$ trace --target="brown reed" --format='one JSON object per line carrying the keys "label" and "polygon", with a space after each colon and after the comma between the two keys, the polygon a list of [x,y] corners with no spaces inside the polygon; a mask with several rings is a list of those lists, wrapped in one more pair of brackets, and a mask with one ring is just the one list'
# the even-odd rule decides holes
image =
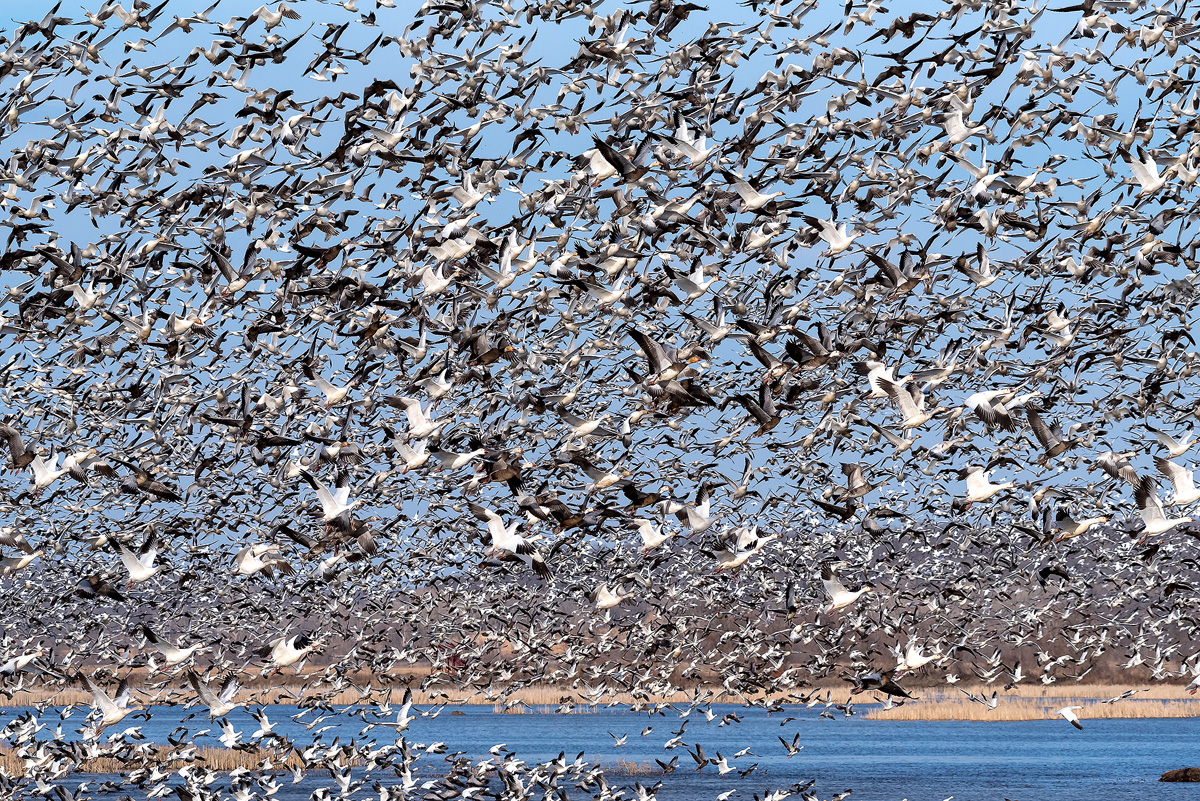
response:
{"label": "brown reed", "polygon": [[[126,762],[112,757],[102,757],[86,760],[70,767],[70,773],[110,774],[127,773],[143,766],[159,765],[176,769],[188,762],[192,762],[218,772],[229,772],[236,769],[257,769],[267,761],[275,767],[292,767],[300,764],[300,757],[293,749],[284,752],[267,749],[233,749],[218,747],[204,747],[190,750],[195,756],[183,760],[173,748],[161,746],[153,749],[145,755],[135,757]],[[20,775],[27,770],[27,761],[15,747],[0,747],[0,768],[10,775]],[[360,765],[361,760],[355,759],[343,764]],[[56,757],[48,762],[61,762],[62,757]]]}

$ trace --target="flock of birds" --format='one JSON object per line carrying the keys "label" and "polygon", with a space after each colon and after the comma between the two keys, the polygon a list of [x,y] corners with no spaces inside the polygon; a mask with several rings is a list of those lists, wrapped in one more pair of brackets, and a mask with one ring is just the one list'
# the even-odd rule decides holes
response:
{"label": "flock of birds", "polygon": [[[687,691],[694,703],[830,704],[829,681],[856,698],[919,704],[901,682],[1015,685],[1085,680],[1200,682],[1193,426],[1200,413],[1195,227],[1200,158],[1199,14],[1185,2],[1062,0],[1062,5],[945,0],[917,10],[865,3],[552,0],[244,3],[107,2],[90,10],[57,3],[40,19],[12,23],[0,36],[2,296],[0,450],[6,465],[0,534],[0,691],[39,702],[0,731],[26,765],[0,785],[66,801],[90,796],[61,782],[85,760],[105,755],[139,767],[116,783],[191,800],[273,796],[282,764],[265,763],[218,786],[182,739],[161,766],[119,724],[142,706],[201,703],[216,720],[283,685],[307,710],[355,687],[391,719],[381,688],[408,686],[505,705],[532,688],[554,687],[565,707],[629,696],[640,710]],[[426,786],[414,778],[408,700],[385,742],[291,744],[306,770],[328,769],[342,798],[363,791],[349,760],[371,765],[381,798],[654,797],[657,788],[618,789],[583,761],[528,765],[499,750],[481,762],[455,754]],[[46,719],[70,688],[91,694],[94,709],[72,734]],[[286,751],[263,714],[258,743]],[[812,786],[794,785],[765,797],[812,796]]]}

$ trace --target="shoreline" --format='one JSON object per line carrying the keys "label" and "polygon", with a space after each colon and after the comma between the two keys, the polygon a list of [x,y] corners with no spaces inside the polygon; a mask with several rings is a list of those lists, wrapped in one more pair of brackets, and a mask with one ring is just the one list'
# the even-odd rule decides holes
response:
{"label": "shoreline", "polygon": [[[668,695],[634,697],[629,692],[583,693],[569,686],[539,685],[485,693],[450,687],[412,688],[414,704],[419,706],[490,707],[497,714],[589,714],[614,705],[641,711],[656,705],[669,705],[681,711],[693,705],[698,697],[706,699],[698,707],[714,704],[748,705],[777,705],[788,712],[807,711],[842,717],[849,707],[853,715],[872,720],[943,721],[1008,721],[1050,718],[1064,706],[1084,706],[1080,716],[1097,718],[1200,717],[1200,695],[1188,695],[1185,684],[1136,684],[1019,685],[1009,690],[996,684],[907,686],[914,699],[901,699],[891,708],[880,707],[885,697],[870,692],[851,697],[848,683],[824,683],[798,691],[745,696],[727,693],[719,686],[702,685]],[[342,689],[302,683],[299,675],[280,682],[244,688],[237,695],[238,702],[247,706],[321,703],[340,707],[383,702],[399,704],[405,692],[404,685]],[[91,694],[77,687],[38,687],[20,689],[9,697],[0,695],[0,710],[41,705],[61,706],[91,704]],[[184,706],[196,700],[182,673],[162,675],[162,683],[146,685],[132,679],[135,701]],[[996,708],[971,700],[966,693],[988,700],[996,693]]]}

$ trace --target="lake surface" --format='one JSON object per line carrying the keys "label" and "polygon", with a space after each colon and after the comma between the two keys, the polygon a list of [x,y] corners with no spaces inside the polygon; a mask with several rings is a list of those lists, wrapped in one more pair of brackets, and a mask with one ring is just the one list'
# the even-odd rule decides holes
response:
{"label": "lake surface", "polygon": [[[1062,720],[1011,722],[922,722],[818,718],[816,710],[793,709],[774,713],[731,705],[714,705],[712,722],[699,709],[691,713],[681,740],[689,746],[701,742],[708,757],[725,756],[740,771],[759,764],[746,779],[733,772],[722,778],[711,765],[698,773],[687,748],[663,749],[684,722],[676,711],[651,716],[619,707],[588,714],[495,714],[490,707],[446,707],[436,717],[415,719],[404,735],[414,749],[437,742],[475,758],[487,758],[488,750],[500,742],[527,763],[550,760],[564,750],[568,763],[581,751],[586,761],[603,764],[611,787],[663,781],[660,801],[700,801],[734,789],[733,801],[812,779],[821,799],[852,789],[852,799],[930,801],[946,799],[1034,799],[1038,801],[1101,801],[1200,798],[1200,787],[1156,782],[1166,769],[1200,764],[1200,719],[1087,719],[1081,732]],[[303,748],[319,737],[323,743],[373,740],[379,745],[395,741],[395,730],[380,726],[364,733],[365,722],[377,720],[368,707],[365,717],[340,710],[335,716],[309,709],[298,723],[290,717],[301,712],[296,707],[272,706],[267,711],[277,730]],[[148,741],[163,742],[178,725],[189,728],[189,738],[206,728],[211,732],[194,740],[197,746],[219,746],[220,727],[208,721],[206,712],[173,707],[155,707],[150,721],[127,719]],[[300,785],[287,782],[274,798],[306,800],[315,788],[333,785],[326,771],[312,771]],[[352,797],[367,800],[378,797],[370,786],[377,780],[388,786],[397,782],[391,769],[373,773]],[[444,769],[443,756],[427,754],[418,762],[418,776],[431,779]],[[258,724],[245,710],[237,710],[228,719],[248,740]],[[789,760],[778,738],[790,740],[798,732],[803,750]],[[653,760],[667,761],[678,755],[678,770],[663,777]],[[654,774],[634,775],[620,768],[621,761],[654,768]],[[83,709],[63,722],[64,736],[82,725]],[[25,709],[6,709],[0,716],[0,726]],[[51,708],[41,719],[54,726],[58,717]],[[572,790],[571,798],[590,798],[591,792]],[[742,721],[718,725],[731,712]],[[303,726],[323,714],[327,716],[310,730]],[[74,777],[65,783],[69,789],[85,777]],[[752,753],[735,759],[734,755],[748,746]],[[626,744],[616,747],[615,737],[628,736]],[[317,735],[316,728],[333,727]]]}

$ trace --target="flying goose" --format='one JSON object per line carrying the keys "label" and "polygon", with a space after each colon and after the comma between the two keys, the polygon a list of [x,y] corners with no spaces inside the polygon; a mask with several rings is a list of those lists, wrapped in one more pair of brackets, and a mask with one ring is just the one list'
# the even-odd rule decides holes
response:
{"label": "flying goose", "polygon": [[844,608],[852,604],[865,593],[872,591],[874,587],[870,584],[865,584],[852,591],[847,589],[840,580],[838,574],[838,569],[846,564],[842,562],[829,562],[822,565],[821,572],[822,583],[830,603],[821,611],[828,613]]}
{"label": "flying goose", "polygon": [[1192,437],[1192,433],[1188,432],[1182,439],[1178,440],[1167,434],[1147,424],[1145,427],[1149,430],[1154,433],[1156,439],[1163,447],[1167,449],[1170,458],[1177,458],[1187,452],[1193,442]]}
{"label": "flying goose", "polygon": [[350,511],[366,503],[363,499],[349,501],[350,487],[350,473],[339,470],[335,476],[335,489],[332,493],[325,484],[305,469],[299,473],[315,492],[322,507],[321,521],[325,523],[327,528],[335,526],[345,531],[350,528]]}
{"label": "flying goose", "polygon": [[1108,516],[1100,516],[1076,520],[1065,510],[1060,508],[1056,512],[1055,523],[1060,532],[1056,542],[1060,542],[1080,536],[1095,526],[1110,521]]}
{"label": "flying goose", "polygon": [[111,698],[86,675],[78,672],[77,676],[84,686],[93,696],[93,709],[101,714],[99,719],[95,722],[93,732],[97,737],[103,729],[119,722],[131,713],[143,708],[139,705],[130,704],[131,688],[126,679],[121,679],[118,685],[115,698]]}
{"label": "flying goose", "polygon": [[994,428],[998,427],[1009,432],[1017,432],[1017,426],[1009,411],[1003,406],[1004,402],[1015,397],[1017,390],[1009,389],[1000,389],[976,392],[966,398],[964,405],[972,410],[978,418],[990,427]]}
{"label": "flying goose", "polygon": [[639,518],[630,522],[637,528],[642,540],[642,554],[646,555],[651,551],[663,544],[676,533],[672,531],[663,532],[661,525],[657,526],[651,521],[643,518]]}
{"label": "flying goose", "polygon": [[937,654],[923,654],[920,645],[914,640],[910,640],[903,654],[897,663],[896,671],[901,673],[909,671],[914,671],[925,665],[937,660],[940,656]]}
{"label": "flying goose", "polygon": [[1122,148],[1120,153],[1130,170],[1133,177],[1140,186],[1139,197],[1149,196],[1157,192],[1164,187],[1171,172],[1170,168],[1160,176],[1155,159],[1139,144],[1137,149],[1138,155],[1136,159],[1126,150]]}
{"label": "flying goose", "polygon": [[302,369],[309,382],[320,390],[326,399],[324,406],[326,410],[331,409],[346,399],[357,383],[357,379],[352,379],[347,385],[339,387],[330,383],[321,376],[316,374],[306,362],[301,362]]}
{"label": "flying goose", "polygon": [[1141,541],[1145,541],[1149,536],[1165,533],[1182,524],[1193,522],[1193,518],[1189,516],[1178,518],[1166,518],[1162,502],[1158,494],[1157,485],[1151,477],[1145,476],[1134,485],[1135,500],[1144,523],[1143,533]]}
{"label": "flying goose", "polygon": [[37,455],[33,450],[27,449],[19,431],[8,423],[0,423],[0,435],[9,451],[12,469],[19,470],[31,464]]}
{"label": "flying goose", "polygon": [[1169,505],[1185,506],[1200,500],[1200,490],[1196,486],[1193,479],[1193,471],[1172,462],[1167,459],[1156,456],[1154,460],[1157,468],[1161,474],[1171,481],[1173,488],[1173,495]]}
{"label": "flying goose", "polygon": [[282,668],[298,663],[297,671],[303,668],[303,662],[309,654],[321,646],[321,641],[304,632],[290,636],[284,635],[259,648],[256,654],[269,660],[269,667]]}
{"label": "flying goose", "polygon": [[0,558],[0,576],[6,576],[16,572],[25,568],[39,557],[45,555],[45,550],[39,549],[34,551],[11,557],[6,557]]}
{"label": "flying goose", "polygon": [[197,693],[199,700],[209,708],[209,718],[214,719],[224,717],[234,710],[242,705],[234,702],[233,698],[241,687],[235,675],[231,673],[224,678],[218,692],[214,693],[195,671],[188,670],[187,677],[189,682]]}
{"label": "flying goose", "polygon": [[1069,722],[1077,729],[1083,730],[1083,727],[1075,710],[1082,710],[1084,706],[1069,706],[1061,709],[1053,714],[1062,717]]}
{"label": "flying goose", "polygon": [[867,481],[861,464],[853,463],[842,463],[841,468],[843,473],[847,478],[847,488],[834,487],[834,497],[843,502],[850,500],[861,498],[879,487],[879,484],[873,484]]}
{"label": "flying goose", "polygon": [[551,574],[548,566],[541,555],[529,541],[515,533],[521,524],[519,519],[506,527],[502,518],[492,510],[471,502],[468,507],[478,519],[486,523],[491,539],[491,547],[488,552],[489,557],[502,552],[512,555],[532,568],[539,577],[547,580]]}
{"label": "flying goose", "polygon": [[592,592],[588,594],[588,600],[595,604],[596,610],[606,610],[617,606],[626,600],[635,597],[632,593],[622,593],[619,589],[615,592],[609,588],[608,584],[599,584]]}
{"label": "flying goose", "polygon": [[242,548],[234,557],[235,566],[233,571],[234,575],[251,576],[261,572],[271,579],[276,571],[283,575],[290,575],[295,571],[286,560],[279,556],[280,546],[275,543],[253,543]]}
{"label": "flying goose", "polygon": [[1014,487],[1015,483],[1011,481],[995,484],[990,482],[988,473],[985,468],[977,465],[972,465],[965,469],[964,475],[967,485],[967,494],[959,502],[960,507],[965,508],[974,503],[984,501],[1003,491]]}
{"label": "flying goose", "polygon": [[781,190],[766,194],[761,193],[743,178],[727,170],[721,170],[726,179],[730,182],[742,201],[742,208],[747,211],[756,212],[777,198],[786,194]]}
{"label": "flying goose", "polygon": [[71,468],[67,466],[57,468],[57,456],[47,463],[40,454],[35,454],[30,466],[33,473],[33,477],[30,487],[31,494],[37,496],[60,477],[70,472]]}
{"label": "flying goose", "polygon": [[870,673],[862,676],[843,675],[844,679],[855,684],[851,690],[851,696],[870,691],[882,692],[889,696],[901,697],[908,699],[914,698],[894,681],[895,669],[888,669]]}
{"label": "flying goose", "polygon": [[1062,433],[1057,426],[1048,425],[1034,407],[1026,406],[1026,416],[1035,437],[1042,448],[1044,453],[1039,456],[1039,464],[1044,464],[1050,460],[1064,454],[1075,442],[1063,440]]}
{"label": "flying goose", "polygon": [[146,539],[135,554],[123,541],[115,540],[114,547],[118,550],[121,560],[129,575],[129,586],[146,581],[158,573],[162,569],[161,565],[154,564],[158,553],[158,537],[155,531],[151,530]]}
{"label": "flying goose", "polygon": [[39,646],[33,650],[25,652],[9,659],[0,665],[0,676],[11,676],[23,670],[32,663],[46,654],[46,650],[43,647]]}
{"label": "flying goose", "polygon": [[893,401],[904,419],[899,423],[899,429],[908,430],[922,426],[940,412],[947,411],[947,407],[940,405],[931,411],[925,411],[925,396],[919,387],[914,386],[911,390],[907,389],[895,382],[879,377],[878,383]]}
{"label": "flying goose", "polygon": [[409,440],[422,440],[436,438],[445,424],[440,422],[435,423],[431,416],[432,405],[427,409],[423,409],[420,401],[414,398],[400,396],[387,399],[388,402],[404,410],[407,416],[409,424]]}
{"label": "flying goose", "polygon": [[206,643],[200,642],[185,648],[180,648],[158,637],[148,624],[143,624],[140,628],[143,635],[149,643],[154,645],[164,658],[164,664],[169,668],[181,664],[205,647]]}
{"label": "flying goose", "polygon": [[689,348],[683,353],[672,347],[665,345],[636,329],[630,329],[627,334],[636,341],[648,363],[647,382],[664,382],[700,374],[692,365],[702,359],[696,350]]}
{"label": "flying goose", "polygon": [[725,547],[712,552],[717,561],[716,571],[737,569],[747,562],[749,558],[759,553],[769,542],[778,539],[778,535],[759,537],[757,524],[749,527],[743,526],[739,527],[725,537]]}

